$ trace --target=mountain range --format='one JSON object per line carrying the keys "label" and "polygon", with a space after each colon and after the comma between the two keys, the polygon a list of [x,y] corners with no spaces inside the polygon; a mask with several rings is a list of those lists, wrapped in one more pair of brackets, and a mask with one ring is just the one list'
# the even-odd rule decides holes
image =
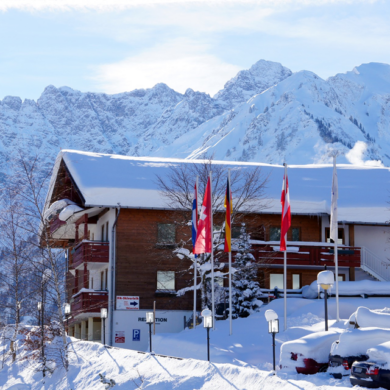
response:
{"label": "mountain range", "polygon": [[160,83],[149,89],[140,89],[113,95],[77,91],[68,87],[47,86],[37,101],[8,96],[0,101],[0,171],[5,172],[8,159],[15,153],[40,154],[50,165],[61,148],[126,155],[195,158],[213,155],[215,159],[277,163],[302,164],[330,162],[331,156],[336,153],[340,162],[367,163],[390,165],[390,65],[377,63],[363,64],[348,72],[324,80],[310,71],[293,72],[278,63],[260,60],[249,69],[241,71],[214,96],[188,89],[183,95]]}

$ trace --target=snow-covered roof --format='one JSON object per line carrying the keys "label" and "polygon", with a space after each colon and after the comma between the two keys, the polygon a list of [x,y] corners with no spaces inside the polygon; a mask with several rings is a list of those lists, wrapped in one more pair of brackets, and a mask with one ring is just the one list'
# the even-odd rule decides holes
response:
{"label": "snow-covered roof", "polygon": [[[165,199],[161,195],[156,179],[157,175],[167,178],[171,167],[183,164],[201,164],[203,160],[189,160],[123,156],[68,150],[62,150],[57,157],[47,200],[50,201],[56,177],[61,161],[63,160],[84,198],[86,207],[112,207],[139,208],[151,208],[164,209],[168,208]],[[384,224],[389,218],[388,204],[390,185],[390,168],[348,165],[337,165],[339,188],[338,213],[339,221],[361,223],[373,223]],[[291,210],[293,214],[329,214],[330,208],[332,173],[332,165],[288,166]],[[250,169],[260,165],[264,174],[269,176],[266,191],[268,207],[263,213],[281,213],[280,197],[283,174],[283,166],[257,163],[214,161],[215,164],[234,169]]]}

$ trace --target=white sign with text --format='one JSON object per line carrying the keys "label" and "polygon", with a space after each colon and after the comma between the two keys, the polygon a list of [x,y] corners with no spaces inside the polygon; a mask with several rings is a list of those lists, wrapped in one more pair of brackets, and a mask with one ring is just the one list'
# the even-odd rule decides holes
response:
{"label": "white sign with text", "polygon": [[137,296],[117,296],[116,299],[116,309],[119,310],[139,310],[139,297]]}

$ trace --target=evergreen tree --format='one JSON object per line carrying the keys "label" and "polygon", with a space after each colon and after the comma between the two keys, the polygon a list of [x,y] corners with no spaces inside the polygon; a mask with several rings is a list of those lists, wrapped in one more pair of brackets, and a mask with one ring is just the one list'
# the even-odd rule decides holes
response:
{"label": "evergreen tree", "polygon": [[262,295],[259,284],[256,280],[257,270],[257,265],[251,251],[250,237],[246,230],[245,224],[242,224],[239,239],[235,240],[234,245],[239,248],[235,257],[235,261],[233,265],[234,269],[232,284],[232,301],[233,317],[248,317],[253,311],[257,311],[262,305],[262,303],[259,299]]}

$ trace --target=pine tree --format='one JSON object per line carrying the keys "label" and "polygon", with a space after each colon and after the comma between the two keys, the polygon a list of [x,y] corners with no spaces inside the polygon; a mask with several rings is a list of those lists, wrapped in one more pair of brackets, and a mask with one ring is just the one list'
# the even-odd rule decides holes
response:
{"label": "pine tree", "polygon": [[253,311],[257,311],[262,305],[262,303],[259,299],[262,295],[259,284],[256,280],[257,270],[257,265],[254,256],[250,253],[251,251],[250,237],[246,230],[245,224],[242,223],[239,240],[238,238],[234,244],[238,247],[238,249],[233,266],[234,267],[232,299],[233,318],[242,317],[248,317]]}

